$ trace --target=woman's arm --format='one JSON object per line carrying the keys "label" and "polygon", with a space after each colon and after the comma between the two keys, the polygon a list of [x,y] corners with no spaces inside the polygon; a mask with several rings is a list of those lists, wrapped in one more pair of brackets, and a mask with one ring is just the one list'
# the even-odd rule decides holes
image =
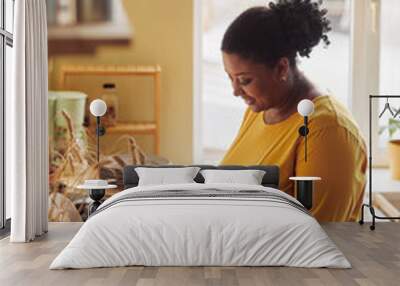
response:
{"label": "woman's arm", "polygon": [[297,151],[297,156],[295,170],[296,176],[319,176],[323,180],[315,182],[314,189],[312,214],[320,221],[353,221],[357,219],[360,209],[362,203],[366,180],[365,171],[366,173],[367,160],[364,142],[362,138],[352,134],[351,132],[340,126],[333,126],[315,130],[311,130],[308,136],[308,147],[307,162],[304,161],[304,139],[300,139]]}

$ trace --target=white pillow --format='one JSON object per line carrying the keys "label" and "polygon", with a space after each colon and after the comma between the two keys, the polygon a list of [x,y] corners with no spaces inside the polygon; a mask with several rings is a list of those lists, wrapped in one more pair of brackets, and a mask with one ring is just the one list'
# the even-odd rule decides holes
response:
{"label": "white pillow", "polygon": [[194,179],[200,169],[199,167],[188,167],[166,168],[154,168],[138,167],[134,169],[138,175],[139,179],[138,186],[153,185],[176,184],[191,183],[195,183]]}
{"label": "white pillow", "polygon": [[264,176],[266,172],[262,170],[225,170],[211,169],[201,170],[200,172],[204,178],[206,183],[231,183],[242,184],[257,185],[261,185]]}

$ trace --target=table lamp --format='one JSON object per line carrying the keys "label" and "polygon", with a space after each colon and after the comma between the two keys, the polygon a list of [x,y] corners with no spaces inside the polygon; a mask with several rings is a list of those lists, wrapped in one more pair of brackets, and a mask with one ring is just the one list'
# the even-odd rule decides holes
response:
{"label": "table lamp", "polygon": [[[299,176],[288,178],[296,182],[296,197],[307,209],[311,209],[313,205],[313,182],[317,180],[321,180],[321,177]],[[309,132],[308,125],[308,116],[312,114],[314,110],[314,105],[312,101],[307,99],[302,99],[298,104],[297,109],[299,114],[304,117],[304,124],[299,129],[299,134],[305,138],[305,162],[307,162],[307,136]]]}
{"label": "table lamp", "polygon": [[100,99],[96,99],[91,102],[90,107],[90,111],[92,115],[96,117],[96,130],[97,150],[97,161],[99,164],[99,155],[100,157],[99,150],[99,137],[104,135],[105,134],[105,130],[104,126],[101,126],[101,120],[100,118],[105,114],[107,110],[107,106],[105,102]]}
{"label": "table lamp", "polygon": [[[85,180],[84,184],[78,186],[79,189],[85,189],[89,191],[89,195],[92,201],[89,205],[88,210],[88,214],[89,216],[96,211],[99,206],[101,205],[101,201],[105,194],[105,189],[115,188],[118,186],[108,184],[107,181],[98,179],[93,179],[91,180]],[[99,137],[105,135],[105,128],[101,124],[101,117],[106,113],[107,109],[107,105],[102,99],[96,99],[91,102],[90,107],[90,111],[92,115],[96,117],[96,129],[97,151],[97,161],[98,165],[99,177],[100,179],[100,170],[99,161],[100,157],[99,148]]]}
{"label": "table lamp", "polygon": [[308,125],[308,116],[313,113],[314,109],[314,105],[312,101],[307,99],[304,99],[299,102],[297,107],[298,113],[304,117],[304,125],[299,128],[299,134],[305,138],[305,162],[307,162],[307,136],[309,132]]}

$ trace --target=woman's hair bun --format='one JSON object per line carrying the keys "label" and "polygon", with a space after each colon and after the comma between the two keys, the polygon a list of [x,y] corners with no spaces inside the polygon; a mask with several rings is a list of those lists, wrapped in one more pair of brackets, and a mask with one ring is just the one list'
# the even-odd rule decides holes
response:
{"label": "woman's hair bun", "polygon": [[312,50],[321,40],[328,46],[330,42],[326,34],[331,30],[330,26],[330,22],[327,18],[327,9],[321,9],[322,0],[317,1],[305,0],[278,0],[267,5],[269,6],[263,6],[250,8],[238,16],[230,25],[224,35],[221,48],[223,52],[232,53],[236,53],[245,58],[264,63],[273,66],[282,57],[288,57],[292,66],[296,64],[296,55],[308,57]]}
{"label": "woman's hair bun", "polygon": [[326,46],[330,44],[327,34],[331,29],[330,22],[325,15],[329,12],[325,9],[320,9],[320,5],[322,4],[322,0],[313,3],[311,0],[280,0],[276,3],[272,2],[268,4],[271,11],[278,14],[282,27],[283,31],[286,35],[287,40],[292,49],[297,51],[299,55],[308,57],[313,47],[317,45],[320,41],[322,39]]}

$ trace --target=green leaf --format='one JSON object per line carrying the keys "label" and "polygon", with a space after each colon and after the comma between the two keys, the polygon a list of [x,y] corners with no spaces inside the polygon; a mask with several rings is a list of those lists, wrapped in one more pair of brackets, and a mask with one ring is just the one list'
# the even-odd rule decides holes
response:
{"label": "green leaf", "polygon": [[397,129],[395,126],[389,126],[389,137],[392,138],[394,133],[398,130]]}
{"label": "green leaf", "polygon": [[389,117],[387,126],[381,126],[379,130],[379,134],[382,134],[387,128],[388,130],[390,140],[391,139],[395,133],[399,130],[400,130],[400,120],[394,119],[395,118],[390,118]]}
{"label": "green leaf", "polygon": [[389,125],[395,125],[400,127],[400,121],[393,118],[389,118],[388,122],[389,120]]}

